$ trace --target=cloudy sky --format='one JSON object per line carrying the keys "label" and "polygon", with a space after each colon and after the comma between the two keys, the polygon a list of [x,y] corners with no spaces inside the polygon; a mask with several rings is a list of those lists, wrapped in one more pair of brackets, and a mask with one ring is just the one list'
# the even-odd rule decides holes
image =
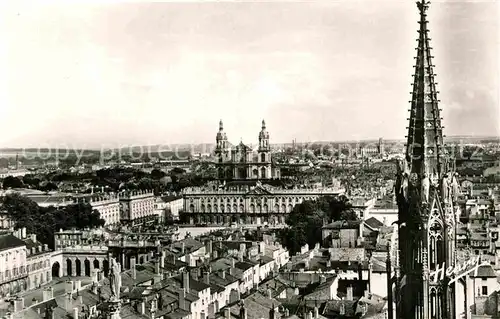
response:
{"label": "cloudy sky", "polygon": [[[91,147],[138,144],[213,142],[221,118],[231,142],[256,142],[261,120],[266,119],[272,142],[335,140],[404,137],[418,25],[418,13],[414,1],[392,0],[257,1],[170,3],[70,1],[48,2],[44,5],[19,0],[0,3],[0,147],[14,147],[67,144],[82,147]],[[498,135],[500,130],[499,99],[498,1],[434,0],[429,10],[430,30],[446,135]]]}

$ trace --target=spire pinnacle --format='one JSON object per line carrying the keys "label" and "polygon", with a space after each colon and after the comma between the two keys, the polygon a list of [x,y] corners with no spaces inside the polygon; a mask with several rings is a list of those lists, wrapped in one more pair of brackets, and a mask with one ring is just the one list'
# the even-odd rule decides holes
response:
{"label": "spire pinnacle", "polygon": [[266,128],[266,124],[264,118],[262,121],[262,129],[265,130]]}
{"label": "spire pinnacle", "polygon": [[430,1],[426,0],[418,0],[417,5],[420,15],[420,23],[414,78],[408,133],[406,156],[407,161],[410,166],[411,172],[423,177],[426,173],[431,177],[441,177],[443,169],[442,166],[444,158],[444,147],[440,111],[438,105],[437,93],[432,61],[428,24],[426,16]]}
{"label": "spire pinnacle", "polygon": [[222,131],[223,129],[223,123],[222,118],[219,123],[219,130]]}

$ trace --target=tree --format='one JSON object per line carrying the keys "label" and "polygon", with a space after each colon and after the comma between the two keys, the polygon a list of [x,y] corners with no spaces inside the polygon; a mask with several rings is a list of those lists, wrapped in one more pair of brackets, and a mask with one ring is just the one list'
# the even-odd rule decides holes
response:
{"label": "tree", "polygon": [[24,183],[23,182],[20,178],[11,176],[8,176],[4,178],[3,183],[2,182],[3,189],[16,188],[22,188],[24,187]]}
{"label": "tree", "polygon": [[166,176],[166,173],[156,168],[152,170],[150,175],[152,179],[159,180],[165,176]]}
{"label": "tree", "polygon": [[21,228],[25,227],[28,233],[36,234],[38,239],[43,243],[48,244],[49,247],[53,247],[54,232],[60,229],[69,229],[74,227],[83,228],[93,228],[103,226],[105,221],[100,218],[100,213],[92,208],[89,203],[78,203],[60,208],[52,207],[40,207],[33,201],[19,194],[15,193],[7,195],[1,199],[1,203],[9,216],[15,221],[16,228]]}
{"label": "tree", "polygon": [[286,222],[289,227],[282,230],[277,234],[285,248],[286,246],[292,254],[299,252],[301,247],[307,243],[310,247],[321,241],[321,233],[322,227],[325,221],[349,220],[357,220],[357,216],[348,200],[345,196],[337,197],[321,197],[313,201],[305,201],[299,204],[295,205],[292,211],[287,218]]}

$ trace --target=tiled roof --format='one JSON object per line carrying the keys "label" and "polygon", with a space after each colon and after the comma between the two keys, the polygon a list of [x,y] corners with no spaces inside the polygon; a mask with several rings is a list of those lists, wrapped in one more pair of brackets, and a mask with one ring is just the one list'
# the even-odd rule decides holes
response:
{"label": "tiled roof", "polygon": [[330,248],[329,250],[332,262],[333,261],[356,261],[365,260],[365,252],[364,248]]}
{"label": "tiled roof", "polygon": [[24,247],[26,245],[24,241],[11,234],[7,234],[9,235],[0,235],[0,251],[16,248],[20,247]]}
{"label": "tiled roof", "polygon": [[372,258],[371,262],[372,264],[372,271],[378,273],[385,273],[386,271],[387,270],[385,261],[383,261],[377,258]]}
{"label": "tiled roof", "polygon": [[[193,277],[189,276],[189,285],[190,289],[196,291],[196,292],[200,292],[211,287],[208,285],[201,281],[195,280]],[[171,278],[170,279],[176,282],[179,287],[183,284],[183,275],[179,275]]]}
{"label": "tiled roof", "polygon": [[336,221],[329,224],[323,226],[322,228],[325,229],[355,229],[359,227],[360,221],[349,221],[344,220],[340,221]]}
{"label": "tiled roof", "polygon": [[363,222],[367,225],[367,226],[374,230],[378,230],[380,227],[384,225],[384,224],[374,217],[372,217]]}
{"label": "tiled roof", "polygon": [[487,278],[496,278],[497,276],[492,266],[488,265],[485,265],[481,266],[476,270],[475,275],[474,277]]}
{"label": "tiled roof", "polygon": [[190,238],[186,238],[184,239],[176,242],[171,245],[171,247],[180,252],[182,248],[182,244],[184,243],[184,248],[186,253],[191,252],[193,252],[199,250],[202,246],[203,248],[204,244],[194,239]]}
{"label": "tiled roof", "polygon": [[244,271],[245,271],[253,267],[255,265],[249,262],[241,261],[235,263],[235,267]]}

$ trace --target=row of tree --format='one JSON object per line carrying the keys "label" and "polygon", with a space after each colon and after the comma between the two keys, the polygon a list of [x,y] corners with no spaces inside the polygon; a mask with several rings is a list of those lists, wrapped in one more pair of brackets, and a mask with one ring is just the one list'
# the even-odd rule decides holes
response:
{"label": "row of tree", "polygon": [[[81,173],[73,173],[66,171],[59,171],[46,174],[29,174],[22,177],[16,177],[10,176],[5,178],[2,182],[3,189],[16,188],[30,188],[45,191],[51,191],[58,190],[58,185],[63,182],[74,184],[82,184],[93,185],[96,189],[105,188],[106,190],[116,192],[124,189],[133,190],[153,190],[157,195],[169,191],[179,191],[186,187],[195,186],[200,186],[215,178],[214,174],[209,167],[201,167],[192,173],[187,173],[184,169],[178,168],[173,168],[168,174],[161,170],[155,168],[149,173],[143,171],[138,169],[131,168],[115,167],[117,168],[102,169],[95,172]],[[91,187],[86,191],[91,192]]]}
{"label": "row of tree", "polygon": [[33,201],[16,193],[6,195],[0,199],[0,203],[3,210],[7,212],[10,218],[15,221],[15,228],[21,228],[25,227],[28,233],[36,234],[39,241],[53,248],[54,244],[54,233],[60,229],[81,228],[93,228],[103,226],[105,222],[100,216],[100,213],[92,208],[88,203],[79,203],[59,208],[51,207],[40,207]]}
{"label": "row of tree", "polygon": [[289,227],[283,229],[278,232],[278,236],[282,244],[289,250],[292,255],[300,251],[301,247],[307,244],[312,247],[317,243],[321,243],[322,237],[322,228],[325,223],[334,221],[345,220],[350,221],[359,219],[358,218],[349,201],[345,196],[336,197],[326,196],[321,197],[316,200],[308,200],[296,205],[285,221]]}

